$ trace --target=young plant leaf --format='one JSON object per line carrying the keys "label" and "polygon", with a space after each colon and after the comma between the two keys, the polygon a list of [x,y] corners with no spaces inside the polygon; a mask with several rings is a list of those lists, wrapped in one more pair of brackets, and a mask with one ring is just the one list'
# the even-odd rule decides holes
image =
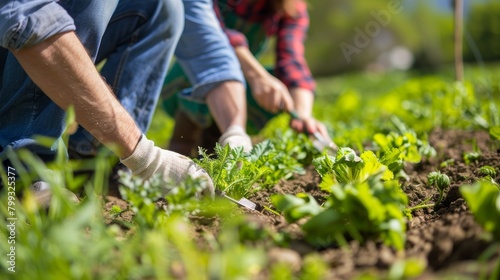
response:
{"label": "young plant leaf", "polygon": [[488,182],[477,182],[471,185],[465,185],[460,187],[460,192],[466,201],[469,208],[478,223],[481,224],[486,231],[491,232],[496,241],[500,241],[500,218],[500,190],[498,186]]}

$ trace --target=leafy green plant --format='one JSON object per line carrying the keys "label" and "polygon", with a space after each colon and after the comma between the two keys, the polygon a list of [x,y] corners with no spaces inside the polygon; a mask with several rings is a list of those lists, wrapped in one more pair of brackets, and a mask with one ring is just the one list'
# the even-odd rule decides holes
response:
{"label": "leafy green plant", "polygon": [[324,279],[327,274],[328,267],[328,263],[322,259],[320,255],[316,253],[312,253],[305,256],[303,265],[303,269],[299,279],[303,280],[314,279]]}
{"label": "leafy green plant", "polygon": [[426,156],[430,157],[435,156],[436,153],[434,149],[426,142],[417,138],[416,133],[412,131],[409,131],[402,134],[392,131],[387,134],[378,133],[373,136],[374,142],[379,148],[380,152],[379,156],[383,156],[386,152],[391,150],[392,148],[396,148],[400,150],[402,154],[402,159],[407,162],[414,163],[418,163],[422,160],[422,156]]}
{"label": "leafy green plant", "polygon": [[372,151],[366,151],[361,154],[361,156],[357,156],[356,152],[352,148],[344,147],[338,150],[335,157],[326,154],[313,160],[313,164],[321,177],[331,176],[333,181],[339,183],[360,183],[366,181],[369,177],[380,173],[383,180],[389,180],[393,178],[393,173],[384,164],[383,165]]}
{"label": "leafy green plant", "polygon": [[[206,187],[205,183],[198,179],[187,178],[186,180],[178,184],[166,183],[158,177],[151,178],[150,180],[145,181],[126,172],[120,172],[120,178],[121,186],[119,188],[122,198],[130,204],[130,209],[135,213],[134,218],[141,227],[153,227],[168,216],[175,214],[182,216],[186,216],[200,211],[200,203],[197,197]],[[160,207],[161,203],[165,205]]]}
{"label": "leafy green plant", "polygon": [[[101,217],[103,209],[100,196],[96,194],[91,181],[85,189],[86,198],[78,205],[72,204],[55,189],[51,207],[48,212],[40,211],[34,206],[33,197],[27,191],[22,202],[16,205],[16,266],[15,279],[126,279],[166,279],[180,277],[175,271],[181,270],[185,277],[192,279],[201,279],[209,273],[223,276],[230,279],[254,276],[264,267],[265,255],[262,248],[249,248],[235,239],[214,241],[218,245],[211,248],[210,252],[196,248],[197,244],[193,239],[192,224],[184,217],[197,211],[199,200],[194,196],[205,186],[199,182],[194,180],[175,185],[165,185],[155,178],[146,182],[123,173],[124,185],[121,190],[135,210],[135,224],[125,229],[115,225],[107,226]],[[29,170],[47,172],[46,166],[27,153],[19,153],[23,163],[35,166]],[[68,168],[55,166],[50,174],[37,174],[44,179],[51,177],[51,182],[68,179],[61,176]],[[6,203],[0,203],[0,219],[9,217]],[[8,227],[1,227],[0,237],[7,241],[10,234]],[[233,228],[221,229],[221,238],[228,235],[226,232],[239,233]],[[0,242],[0,252],[8,252],[7,242]],[[117,214],[126,210],[119,207],[113,207],[110,214]],[[158,207],[156,203],[157,199],[163,199],[166,207]],[[3,189],[0,193],[0,200],[7,201]],[[163,196],[164,188],[169,186],[170,192]],[[6,271],[5,262],[1,262],[0,269]],[[104,182],[104,176],[96,179]],[[220,270],[220,263],[224,264],[224,268]]]}
{"label": "leafy green plant", "polygon": [[361,242],[366,238],[378,238],[388,245],[393,246],[400,251],[404,247],[406,223],[403,211],[409,201],[396,180],[382,181],[379,176],[370,177],[367,181],[344,184],[335,183],[332,177],[325,177],[323,183],[330,186],[331,195],[327,199],[323,207],[319,208],[317,203],[311,202],[313,197],[302,195],[297,198],[289,195],[274,195],[272,200],[278,210],[283,211],[285,217],[290,223],[305,218],[306,220],[301,227],[305,231],[307,241],[316,246],[327,246],[335,243],[346,246],[348,239],[352,238]]}
{"label": "leafy green plant", "polygon": [[[300,160],[304,160],[307,155],[306,151],[300,150],[302,144],[295,141],[299,138],[297,134],[293,134],[290,129],[285,135],[289,137],[284,136],[283,143],[276,141],[277,138],[272,138],[275,140],[265,140],[255,146],[249,155],[249,159],[253,164],[270,171],[265,173],[259,183],[261,187],[264,187],[276,184],[280,179],[289,179],[295,174],[302,174],[306,173]],[[294,139],[292,135],[296,136]]]}
{"label": "leafy green plant", "polygon": [[207,171],[214,181],[216,189],[218,189],[236,197],[241,197],[265,187],[276,184],[281,179],[289,179],[295,174],[302,174],[305,172],[304,167],[304,163],[310,156],[313,150],[311,142],[305,135],[297,133],[289,129],[283,133],[280,131],[276,131],[276,137],[271,139],[265,140],[255,145],[250,153],[244,153],[242,149],[231,149],[229,146],[223,147],[216,145],[214,155],[208,155],[205,150],[200,150],[201,159],[195,161]]}
{"label": "leafy green plant", "polygon": [[134,218],[139,225],[145,227],[153,227],[160,217],[158,216],[167,215],[157,207],[156,203],[162,196],[161,187],[158,183],[158,178],[150,181],[145,181],[126,173],[121,173],[121,177],[120,180],[122,185],[119,190],[124,200],[128,201],[131,210],[135,213]]}
{"label": "leafy green plant", "polygon": [[404,162],[404,157],[400,149],[396,148],[391,148],[387,150],[385,150],[382,154],[382,158],[380,158],[380,162],[388,167],[388,168],[394,175],[394,177],[407,179],[405,180],[409,181],[409,177],[404,170],[405,160]]}
{"label": "leafy green plant", "polygon": [[[88,279],[92,278],[107,279],[117,275],[123,262],[115,258],[115,248],[121,244],[117,238],[117,227],[106,227],[105,223],[101,220],[102,208],[97,192],[102,189],[102,183],[93,189],[91,182],[86,185],[84,200],[78,205],[68,200],[62,191],[63,186],[73,184],[67,180],[75,180],[72,174],[71,166],[67,164],[64,156],[58,156],[54,162],[50,164],[50,169],[35,156],[27,151],[18,151],[17,155],[10,155],[14,163],[22,167],[18,169],[20,178],[20,182],[24,180],[41,179],[49,183],[53,192],[50,209],[46,211],[38,208],[31,192],[25,188],[22,201],[16,201],[15,211],[17,219],[15,225],[16,236],[15,241],[16,265],[19,268],[15,273],[15,279],[38,279],[42,277],[50,279]],[[0,220],[9,217],[6,205],[0,202]],[[0,231],[0,235],[5,241],[10,234],[3,227]],[[104,172],[96,172],[96,180],[104,181]],[[4,252],[4,246],[8,243],[0,243],[0,251]],[[0,199],[4,202],[4,194],[3,190],[0,194]],[[59,149],[58,153],[65,153],[65,149]],[[96,159],[99,166],[102,159]],[[27,267],[31,269],[20,269]]]}
{"label": "leafy green plant", "polygon": [[[236,217],[236,219],[228,219],[222,224],[221,231],[214,241],[212,252],[207,252],[207,275],[212,279],[255,279],[259,272],[266,267],[267,257],[265,253],[265,249],[261,246],[246,246],[240,239],[239,227],[242,221],[241,218]],[[186,260],[188,264],[190,260]]]}
{"label": "leafy green plant", "polygon": [[392,264],[389,270],[387,279],[408,279],[415,278],[421,276],[424,272],[427,266],[426,259],[411,258],[407,258],[409,259],[399,260]]}
{"label": "leafy green plant", "polygon": [[250,161],[248,156],[244,153],[242,148],[232,149],[228,146],[223,147],[217,144],[215,148],[215,155],[209,155],[202,149],[198,150],[202,158],[196,161],[200,166],[206,170],[213,180],[216,189],[223,191],[232,196],[241,197],[255,190],[253,185],[262,178],[266,173],[270,172],[267,167],[254,164]]}
{"label": "leafy green plant", "polygon": [[283,195],[276,195],[271,197],[271,199],[276,208],[283,212],[285,219],[289,222],[295,222],[300,219],[313,216],[319,214],[323,210],[314,198],[310,194],[302,193],[294,195],[287,194]]}
{"label": "leafy green plant", "polygon": [[491,138],[498,141],[499,139],[500,141],[500,126],[494,126],[489,129],[489,134]]}
{"label": "leafy green plant", "polygon": [[477,182],[471,185],[465,185],[460,187],[460,191],[466,202],[475,219],[486,231],[491,232],[496,241],[500,241],[500,224],[497,222],[500,221],[500,190],[498,186],[489,182]]}
{"label": "leafy green plant", "polygon": [[408,124],[414,129],[419,132],[426,132],[430,131],[435,127],[466,127],[482,125],[486,116],[484,111],[476,109],[478,102],[474,88],[471,83],[449,83],[434,77],[424,77],[410,80],[406,83],[387,94],[386,97],[376,101],[380,107],[385,108],[387,112],[400,118],[403,122]]}

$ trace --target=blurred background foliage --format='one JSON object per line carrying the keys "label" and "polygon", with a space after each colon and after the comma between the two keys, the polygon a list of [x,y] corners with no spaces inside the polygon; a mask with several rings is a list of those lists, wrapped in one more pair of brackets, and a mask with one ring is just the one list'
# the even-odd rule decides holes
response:
{"label": "blurred background foliage", "polygon": [[[367,95],[373,96],[404,84],[408,80],[420,76],[436,75],[447,81],[454,81],[453,60],[453,42],[454,24],[452,0],[307,0],[310,16],[310,26],[306,43],[306,57],[318,84],[318,96],[322,102],[315,102],[316,116],[323,120],[332,119],[320,104],[350,104],[356,109],[355,103],[365,100]],[[467,62],[466,77],[474,81],[480,92],[489,92],[488,98],[498,98],[500,86],[497,81],[500,74],[499,67],[500,53],[500,0],[464,0],[465,15],[464,34],[464,58]],[[173,124],[173,120],[166,115],[163,110],[157,110],[147,136],[165,146],[169,139]],[[274,62],[274,42],[271,41],[266,52],[260,59],[263,64],[270,65]],[[361,31],[368,39],[368,45],[359,47],[355,45]],[[351,46],[360,50],[346,58],[342,46]],[[339,100],[349,98],[348,102]],[[492,63],[492,67],[484,66]]]}
{"label": "blurred background foliage", "polygon": [[[308,0],[311,21],[306,46],[306,56],[315,77],[328,76],[348,71],[371,70],[375,71],[412,69],[427,72],[435,70],[453,62],[453,17],[452,0],[377,0],[363,1],[341,0]],[[468,62],[481,63],[500,59],[500,0],[465,0],[465,18],[464,57]],[[346,57],[346,49],[352,51],[350,56]],[[362,40],[363,36],[369,40],[369,45]],[[272,61],[268,54],[263,61]]]}
{"label": "blurred background foliage", "polygon": [[471,42],[467,45],[466,54],[466,60],[473,61],[484,59],[486,61],[496,60],[500,59],[500,1],[496,0],[485,3],[478,3],[473,5],[466,25],[467,34],[466,39]]}

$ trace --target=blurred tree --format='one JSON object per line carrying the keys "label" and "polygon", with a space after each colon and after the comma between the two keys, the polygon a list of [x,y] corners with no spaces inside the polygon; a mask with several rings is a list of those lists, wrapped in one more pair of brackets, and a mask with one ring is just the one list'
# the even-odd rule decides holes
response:
{"label": "blurred tree", "polygon": [[451,13],[451,1],[446,1],[450,8],[448,11],[443,9],[438,9],[428,1],[418,1],[412,11],[411,16],[413,24],[416,29],[417,36],[419,41],[418,46],[414,49],[416,57],[414,67],[418,70],[426,72],[436,70],[445,63],[449,63],[453,61],[453,41],[454,28],[453,21],[453,13]]}
{"label": "blurred tree", "polygon": [[[422,0],[416,1],[394,0],[308,0],[310,16],[310,27],[306,44],[306,56],[314,76],[325,76],[348,71],[364,70],[379,60],[382,54],[388,52],[396,46],[403,46],[412,52],[415,56],[413,68],[426,72],[439,69],[441,65],[453,63],[454,57],[453,46],[454,26],[452,0]],[[464,53],[466,61],[477,60],[481,56],[486,60],[500,59],[500,0],[466,0],[466,8],[465,37]],[[270,54],[263,58],[265,63],[271,63],[275,60]]]}
{"label": "blurred tree", "polygon": [[490,2],[475,3],[473,4],[465,26],[466,34],[468,37],[467,45],[465,49],[465,57],[467,61],[474,61],[483,60],[485,61],[500,60],[500,3],[497,1],[488,1]]}

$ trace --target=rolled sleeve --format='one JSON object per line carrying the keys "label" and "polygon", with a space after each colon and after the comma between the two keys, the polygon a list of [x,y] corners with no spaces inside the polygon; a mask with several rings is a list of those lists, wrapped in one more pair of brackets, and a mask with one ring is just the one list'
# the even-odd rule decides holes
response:
{"label": "rolled sleeve", "polygon": [[299,12],[298,16],[294,17],[289,16],[285,16],[280,23],[277,39],[276,50],[276,75],[288,88],[302,88],[310,90],[314,92],[316,88],[316,85],[305,58],[304,43],[309,25],[309,19],[306,4],[302,2],[297,2],[296,4]]}
{"label": "rolled sleeve", "polygon": [[225,27],[224,18],[219,7],[218,6],[218,1],[216,0],[212,2],[214,2],[213,8],[215,12],[215,14],[220,24],[230,43],[234,48],[242,46],[247,47],[248,47],[248,42],[246,36],[242,33],[236,30]]}
{"label": "rolled sleeve", "polygon": [[66,10],[55,1],[39,0],[30,0],[12,1],[0,0],[0,33],[2,36],[0,41],[1,47],[12,49],[19,49],[35,45],[54,35],[75,30],[76,28],[73,20]]}
{"label": "rolled sleeve", "polygon": [[248,47],[248,42],[246,36],[241,33],[235,30],[227,28],[224,28],[224,31],[229,40],[230,43],[234,48],[242,46],[244,47]]}

